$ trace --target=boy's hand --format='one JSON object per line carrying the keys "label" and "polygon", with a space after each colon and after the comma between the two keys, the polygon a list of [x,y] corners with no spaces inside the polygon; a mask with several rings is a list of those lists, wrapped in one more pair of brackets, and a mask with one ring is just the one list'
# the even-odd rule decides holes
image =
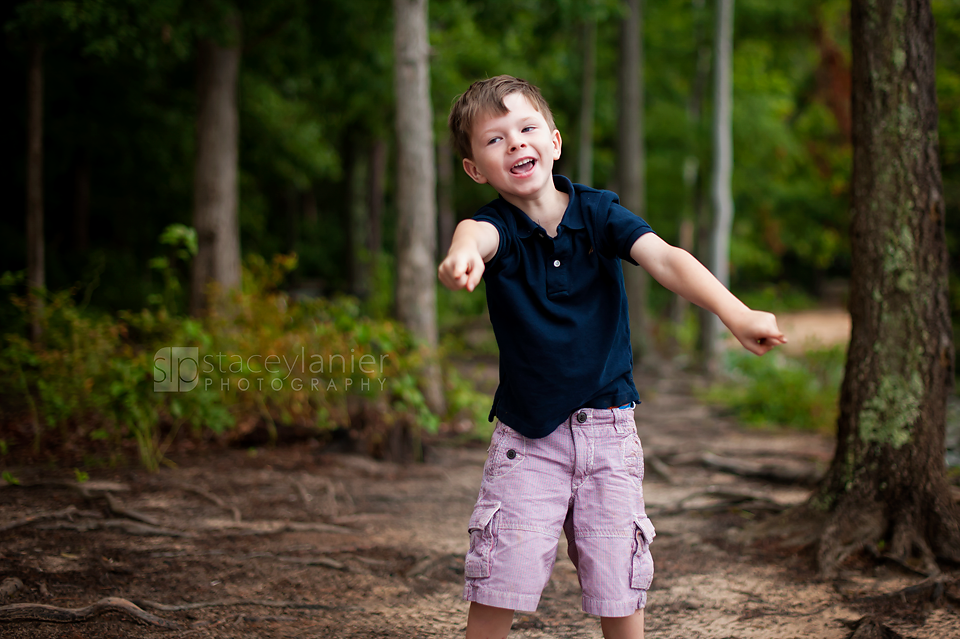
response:
{"label": "boy's hand", "polygon": [[779,345],[786,344],[788,340],[778,328],[775,316],[771,313],[747,309],[737,314],[727,325],[733,334],[746,349],[757,355],[762,355]]}
{"label": "boy's hand", "polygon": [[460,222],[455,230],[447,256],[441,263],[438,269],[438,275],[441,282],[452,291],[464,288],[472,292],[479,283],[485,268],[485,262],[489,260],[496,254],[499,244],[499,232],[490,222],[467,219]]}
{"label": "boy's hand", "polygon": [[438,275],[441,282],[451,290],[458,290],[464,288],[472,292],[478,284],[485,269],[484,262],[478,250],[463,249],[456,247],[452,247],[446,258],[441,263],[438,269]]}

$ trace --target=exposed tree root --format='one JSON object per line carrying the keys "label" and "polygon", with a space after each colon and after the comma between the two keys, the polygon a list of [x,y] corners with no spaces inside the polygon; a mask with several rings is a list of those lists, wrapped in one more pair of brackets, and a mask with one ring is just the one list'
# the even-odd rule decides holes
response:
{"label": "exposed tree root", "polygon": [[137,621],[146,625],[172,630],[182,629],[180,624],[157,616],[145,611],[130,601],[125,599],[114,597],[107,597],[85,607],[77,609],[64,608],[42,604],[24,603],[11,604],[0,606],[0,622],[22,622],[31,621],[61,623],[71,623],[83,621],[110,612],[116,612],[131,617]]}
{"label": "exposed tree root", "polygon": [[656,474],[669,484],[674,485],[677,483],[675,475],[661,458],[655,455],[650,455],[644,454],[644,460],[645,466],[651,469]]}
{"label": "exposed tree root", "polygon": [[0,483],[0,487],[7,487],[14,486],[21,489],[46,488],[64,488],[75,491],[85,498],[89,498],[93,497],[97,494],[107,492],[125,492],[130,490],[129,486],[125,484],[117,482],[97,480],[92,480],[83,482],[67,481],[55,481],[25,482],[12,485],[4,481]]}
{"label": "exposed tree root", "polygon": [[866,616],[851,625],[852,632],[847,639],[910,639],[898,633],[882,623],[873,616]]}
{"label": "exposed tree root", "polygon": [[121,519],[109,519],[101,521],[66,522],[37,526],[38,530],[74,530],[78,532],[87,532],[96,530],[111,529],[133,535],[145,536],[190,537],[197,536],[191,532],[154,526],[147,524]]}
{"label": "exposed tree root", "polygon": [[828,518],[820,535],[820,541],[817,553],[817,565],[821,578],[832,578],[837,575],[841,563],[853,554],[881,540],[887,525],[885,510],[881,504],[861,500],[857,502],[845,497],[834,511]]}
{"label": "exposed tree root", "polygon": [[782,546],[792,548],[804,548],[812,546],[818,542],[826,519],[825,513],[812,509],[807,504],[787,509],[778,515],[753,522],[734,534],[734,538],[740,543],[752,544],[762,539],[770,539],[777,540]]}
{"label": "exposed tree root", "polygon": [[271,608],[311,610],[343,610],[343,607],[317,603],[297,602],[290,601],[237,599],[235,600],[219,600],[172,605],[146,600],[134,600],[136,604],[143,608],[147,608],[163,612],[177,612],[216,607],[255,606]]}
{"label": "exposed tree root", "polygon": [[798,469],[772,463],[763,463],[746,460],[721,457],[710,453],[703,453],[700,458],[700,463],[706,467],[745,477],[765,480],[783,484],[795,484],[811,486],[819,481],[821,474],[813,467]]}
{"label": "exposed tree root", "polygon": [[[656,514],[660,516],[671,516],[689,512],[698,512],[702,513],[727,511],[733,509],[778,513],[783,511],[789,507],[776,501],[758,492],[746,490],[732,491],[728,489],[712,486],[703,491],[692,493],[679,501],[677,507],[658,511]],[[721,498],[719,502],[707,505],[686,507],[688,501],[703,496]]]}
{"label": "exposed tree root", "polygon": [[174,486],[182,490],[196,494],[210,501],[220,507],[231,512],[233,516],[233,520],[239,523],[241,520],[241,513],[237,507],[226,503],[223,499],[207,490],[197,486],[192,486],[187,484],[175,483]]}
{"label": "exposed tree root", "polygon": [[51,520],[64,519],[71,520],[75,517],[99,517],[100,513],[96,513],[81,511],[72,505],[61,510],[47,513],[41,513],[10,522],[0,527],[0,532],[3,532],[30,525],[37,522]]}
{"label": "exposed tree root", "polygon": [[277,534],[287,532],[316,532],[336,534],[354,534],[358,531],[354,529],[336,525],[317,522],[297,522],[274,520],[259,520],[261,521],[239,522],[222,525],[213,525],[194,528],[200,532],[212,532],[231,535],[245,536]]}
{"label": "exposed tree root", "polygon": [[851,603],[866,604],[884,604],[931,603],[936,606],[940,606],[945,598],[950,600],[954,603],[960,603],[954,591],[957,582],[948,582],[941,578],[930,578],[916,584],[891,593],[861,597],[851,600]]}
{"label": "exposed tree root", "polygon": [[124,517],[138,521],[154,527],[162,527],[162,524],[156,519],[147,515],[131,509],[126,508],[109,492],[105,492],[104,496],[107,502],[110,512],[120,517]]}

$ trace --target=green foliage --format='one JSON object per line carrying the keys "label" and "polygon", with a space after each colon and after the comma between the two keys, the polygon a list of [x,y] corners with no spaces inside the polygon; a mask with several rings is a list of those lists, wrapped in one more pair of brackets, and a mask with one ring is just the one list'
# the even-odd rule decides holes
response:
{"label": "green foliage", "polygon": [[832,432],[837,418],[839,389],[843,374],[844,352],[838,347],[809,352],[797,357],[784,355],[780,352],[773,352],[761,358],[740,350],[729,351],[726,356],[727,381],[715,384],[702,395],[707,401],[727,407],[741,420],[750,425],[777,426]]}
{"label": "green foliage", "polygon": [[[199,438],[225,433],[242,420],[258,419],[270,425],[297,424],[322,430],[350,424],[348,405],[351,397],[382,404],[387,422],[406,414],[415,428],[436,433],[441,417],[430,413],[417,382],[425,355],[411,337],[396,321],[372,319],[361,314],[359,302],[349,297],[293,300],[279,287],[298,263],[294,255],[277,255],[270,263],[254,254],[245,263],[242,290],[229,295],[203,321],[176,315],[162,304],[135,312],[122,312],[114,317],[79,308],[70,290],[47,295],[42,319],[43,341],[33,344],[18,333],[5,333],[0,344],[0,423],[34,422],[36,445],[67,445],[79,451],[107,450],[115,460],[132,444],[143,466],[156,470],[182,428]],[[185,375],[179,367],[175,375],[194,385],[179,392],[157,392],[156,382],[167,379],[161,355],[172,347],[197,348],[197,359]],[[470,410],[472,397],[455,378],[450,383],[452,411]],[[167,239],[188,244],[191,234],[179,229],[164,234]],[[10,295],[11,304],[25,316],[27,309],[25,298]]]}
{"label": "green foliage", "polygon": [[464,377],[452,367],[445,371],[445,394],[447,401],[447,417],[450,422],[457,422],[466,421],[470,427],[467,431],[471,437],[488,442],[493,430],[493,425],[488,419],[491,398],[486,394],[478,391],[474,382]]}

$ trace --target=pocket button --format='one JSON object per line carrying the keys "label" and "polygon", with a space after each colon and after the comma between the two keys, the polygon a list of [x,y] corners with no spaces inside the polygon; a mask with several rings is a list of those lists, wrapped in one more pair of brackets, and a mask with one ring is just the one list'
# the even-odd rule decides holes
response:
{"label": "pocket button", "polygon": [[513,449],[509,449],[506,453],[506,457],[511,460],[515,459],[517,455],[516,451]]}
{"label": "pocket button", "polygon": [[587,416],[585,412],[583,411],[582,411],[577,414],[577,421],[582,424],[583,423],[587,420]]}

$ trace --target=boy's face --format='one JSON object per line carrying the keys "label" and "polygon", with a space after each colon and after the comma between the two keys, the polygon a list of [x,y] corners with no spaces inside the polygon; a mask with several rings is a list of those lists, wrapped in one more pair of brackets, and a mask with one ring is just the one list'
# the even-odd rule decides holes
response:
{"label": "boy's face", "polygon": [[496,115],[479,119],[473,128],[471,139],[473,158],[463,160],[464,171],[478,183],[489,183],[506,199],[512,203],[534,199],[553,186],[552,170],[554,163],[560,156],[562,143],[559,131],[555,129],[551,131],[544,117],[522,93],[512,93],[504,98],[504,106],[510,111],[502,116]]}

